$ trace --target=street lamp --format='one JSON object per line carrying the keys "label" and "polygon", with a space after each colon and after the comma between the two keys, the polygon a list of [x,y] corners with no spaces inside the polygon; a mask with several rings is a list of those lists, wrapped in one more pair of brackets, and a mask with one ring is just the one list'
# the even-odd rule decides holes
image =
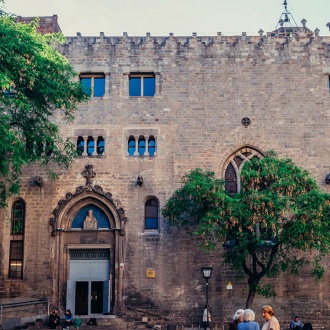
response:
{"label": "street lamp", "polygon": [[211,273],[213,269],[212,267],[201,267],[201,270],[206,281],[206,301],[207,311],[208,309],[208,279],[210,278],[211,274]]}

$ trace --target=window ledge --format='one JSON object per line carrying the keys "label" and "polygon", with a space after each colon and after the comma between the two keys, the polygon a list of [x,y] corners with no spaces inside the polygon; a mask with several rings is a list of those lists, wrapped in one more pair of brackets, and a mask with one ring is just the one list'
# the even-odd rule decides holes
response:
{"label": "window ledge", "polygon": [[106,154],[101,154],[103,155],[78,155],[77,159],[78,158],[106,158]]}
{"label": "window ledge", "polygon": [[160,234],[158,230],[156,232],[156,230],[154,231],[146,231],[142,233],[137,234],[140,236],[147,236],[160,237],[163,235],[161,234]]}
{"label": "window ledge", "polygon": [[127,158],[147,158],[152,159],[156,157],[158,155],[152,155],[154,156],[150,155],[140,155],[142,156],[138,155],[126,155]]}

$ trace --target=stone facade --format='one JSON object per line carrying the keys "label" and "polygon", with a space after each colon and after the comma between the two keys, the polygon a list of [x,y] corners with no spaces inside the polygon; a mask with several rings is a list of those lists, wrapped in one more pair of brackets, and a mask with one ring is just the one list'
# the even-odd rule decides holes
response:
{"label": "stone facade", "polygon": [[[311,172],[323,190],[330,191],[324,180],[330,169],[328,157],[330,151],[330,97],[329,86],[330,64],[330,37],[312,36],[302,31],[286,37],[262,33],[258,36],[224,36],[219,33],[215,36],[183,36],[153,37],[148,34],[144,37],[108,37],[101,33],[99,37],[67,36],[67,43],[59,48],[80,74],[105,77],[104,97],[93,97],[88,103],[80,105],[75,115],[75,122],[69,125],[56,118],[63,135],[76,143],[80,136],[87,143],[90,136],[97,145],[97,139],[102,136],[105,150],[88,154],[86,147],[69,171],[35,166],[24,168],[21,196],[8,200],[9,208],[2,212],[1,231],[1,284],[0,293],[2,297],[38,298],[46,297],[63,309],[68,306],[76,309],[77,299],[68,296],[70,281],[74,267],[72,263],[73,250],[109,250],[110,276],[110,301],[107,312],[117,315],[154,312],[176,324],[192,324],[200,321],[205,299],[205,281],[199,267],[212,265],[213,270],[209,283],[209,300],[213,322],[219,327],[229,320],[236,309],[244,307],[247,294],[246,282],[236,282],[234,274],[222,265],[218,253],[206,253],[198,248],[198,241],[183,228],[171,228],[163,221],[159,211],[179,185],[182,175],[194,168],[210,169],[224,179],[227,166],[236,154],[241,156],[273,150],[281,157],[288,157]],[[312,323],[316,328],[329,324],[330,291],[328,269],[323,280],[317,283],[308,278],[308,268],[300,277],[280,276],[274,280],[278,295],[275,299],[256,297],[254,304],[257,320],[261,322],[260,307],[266,303],[273,306],[284,329],[294,314],[298,314],[303,321]],[[109,220],[109,228],[86,231],[73,229],[73,224],[80,210],[91,205],[101,210]],[[129,80],[132,73],[153,76],[155,80],[155,94],[151,97],[129,97]],[[24,240],[23,279],[9,279],[10,242],[14,240]],[[12,204],[20,198],[25,204],[25,226],[24,237],[11,234]],[[148,145],[150,135],[155,138],[156,152],[152,155],[129,155],[128,146],[130,137],[134,137],[136,146],[142,135]],[[145,216],[146,204],[151,197],[158,202],[157,228],[145,229]],[[49,169],[55,170],[60,178],[53,182],[47,175]],[[225,288],[229,280],[233,285],[232,291]],[[91,284],[93,279],[79,280]],[[86,315],[93,314],[90,305]],[[144,178],[142,183],[137,181],[138,176]]]}

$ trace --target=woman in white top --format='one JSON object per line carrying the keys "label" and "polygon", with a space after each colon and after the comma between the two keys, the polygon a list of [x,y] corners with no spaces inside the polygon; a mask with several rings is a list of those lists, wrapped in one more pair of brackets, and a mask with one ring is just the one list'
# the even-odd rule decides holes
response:
{"label": "woman in white top", "polygon": [[280,326],[278,320],[274,317],[275,313],[273,311],[272,307],[271,307],[267,305],[262,307],[262,315],[265,320],[265,322],[262,328],[262,330],[280,330]]}

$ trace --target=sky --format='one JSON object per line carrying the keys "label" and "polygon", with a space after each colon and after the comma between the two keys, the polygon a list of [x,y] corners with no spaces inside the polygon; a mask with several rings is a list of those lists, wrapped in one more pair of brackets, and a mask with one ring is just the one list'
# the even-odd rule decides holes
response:
{"label": "sky", "polygon": [[[148,31],[153,36],[166,36],[170,33],[179,36],[190,36],[194,31],[200,36],[211,36],[221,32],[225,35],[240,35],[243,31],[250,35],[257,35],[260,28],[267,33],[275,29],[279,19],[284,10],[283,0],[150,0],[5,0],[5,11],[21,16],[47,16],[58,15],[58,22],[65,36],[74,36],[79,32],[84,36],[99,36],[100,32],[104,32],[106,36],[122,36],[125,31],[130,36],[145,36]],[[318,27],[321,35],[330,35],[329,29],[326,25],[330,20],[330,0],[287,0],[287,7],[299,27],[303,18],[307,20],[306,26],[313,31]]]}

